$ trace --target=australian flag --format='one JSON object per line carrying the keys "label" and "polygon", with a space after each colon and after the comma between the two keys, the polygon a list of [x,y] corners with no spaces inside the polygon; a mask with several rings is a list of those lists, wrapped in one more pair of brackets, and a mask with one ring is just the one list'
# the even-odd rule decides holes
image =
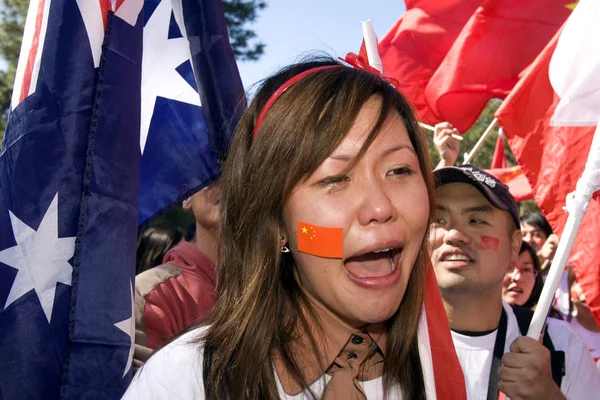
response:
{"label": "australian flag", "polygon": [[86,0],[33,0],[30,5],[5,139],[0,152],[0,360],[0,398],[4,400],[21,399],[58,399],[118,398],[128,384],[132,357],[131,345],[134,330],[133,309],[133,282],[138,212],[140,108],[141,98],[143,3],[139,0],[126,0],[108,9]]}
{"label": "australian flag", "polygon": [[220,162],[226,153],[236,124],[245,107],[245,95],[229,39],[221,0],[145,0],[144,11],[145,21],[142,84],[142,98],[140,147],[141,151],[139,222],[143,223],[171,207],[174,201],[179,201],[215,180],[220,174]]}
{"label": "australian flag", "polygon": [[0,400],[27,399],[119,399],[131,380],[134,328],[133,304],[136,236],[138,224],[190,193],[213,181],[220,174],[219,157],[226,152],[232,129],[243,106],[244,95],[228,41],[221,1],[189,0],[32,0],[29,9],[5,138],[0,153]]}

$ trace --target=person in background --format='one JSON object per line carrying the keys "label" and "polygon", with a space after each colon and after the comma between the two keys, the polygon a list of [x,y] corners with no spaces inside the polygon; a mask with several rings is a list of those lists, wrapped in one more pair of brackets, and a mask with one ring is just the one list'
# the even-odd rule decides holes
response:
{"label": "person in background", "polygon": [[[531,245],[535,251],[540,265],[540,277],[544,283],[550,267],[559,241],[558,235],[554,234],[550,225],[544,216],[538,212],[524,213],[520,218],[521,231],[523,235],[523,240]],[[551,310],[551,316],[562,319],[569,319],[570,312],[573,307],[570,295],[569,275],[568,274],[569,266],[567,265],[562,275]]]}
{"label": "person in background", "polygon": [[148,227],[139,234],[137,245],[136,268],[136,275],[161,264],[167,251],[179,243],[183,238],[183,234],[180,229],[168,227]]}
{"label": "person in background", "polygon": [[543,286],[543,282],[539,274],[540,270],[540,265],[535,251],[528,243],[523,241],[520,248],[518,261],[510,267],[504,278],[502,296],[504,301],[511,304],[532,308],[537,304]]}
{"label": "person in background", "polygon": [[451,124],[448,122],[442,122],[435,125],[433,142],[440,156],[440,160],[435,169],[437,169],[454,165],[458,157],[460,150],[460,141],[451,136],[454,134],[459,134],[458,130]]}
{"label": "person in background", "polygon": [[193,212],[196,222],[196,233],[190,242],[183,241],[166,253],[162,265],[150,269],[135,277],[135,315],[136,331],[134,353],[134,369],[137,370],[148,358],[152,351],[182,332],[193,323],[207,317],[213,309],[215,300],[216,268],[218,249],[218,241],[220,186],[217,181],[183,201],[183,209]]}
{"label": "person in background", "polygon": [[558,236],[554,234],[550,225],[544,216],[540,212],[524,213],[520,218],[520,223],[524,241],[530,244],[535,250],[540,261],[541,269],[543,272],[547,272],[547,269],[554,256],[559,240]]}
{"label": "person in background", "polygon": [[589,307],[584,293],[576,279],[572,268],[569,268],[569,277],[571,304],[571,309],[567,319],[570,323],[572,329],[577,335],[588,347],[592,356],[598,364],[600,361],[600,327]]}
{"label": "person in background", "polygon": [[434,173],[438,186],[436,202],[436,214],[431,229],[432,261],[450,324],[453,339],[466,381],[468,398],[472,400],[497,399],[501,390],[510,399],[592,399],[600,392],[600,376],[585,346],[563,321],[548,319],[543,342],[522,335],[526,334],[533,311],[503,302],[502,295],[505,277],[516,266],[521,246],[522,234],[519,228],[519,216],[517,204],[508,187],[493,176],[471,165],[437,169]]}

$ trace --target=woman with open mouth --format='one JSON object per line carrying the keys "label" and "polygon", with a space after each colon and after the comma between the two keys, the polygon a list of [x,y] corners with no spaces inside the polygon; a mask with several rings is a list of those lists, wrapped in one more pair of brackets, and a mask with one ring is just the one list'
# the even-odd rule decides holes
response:
{"label": "woman with open mouth", "polygon": [[[386,78],[370,70],[353,68],[329,58],[293,64],[264,81],[238,126],[221,178],[221,220],[222,234],[216,308],[210,319],[157,352],[137,374],[124,398],[267,399],[465,399],[464,382],[450,336],[449,329],[429,263],[426,235],[433,210],[434,185],[426,145],[409,104]],[[441,311],[434,324],[427,325],[423,311],[424,301]],[[439,343],[434,350],[444,352],[443,358],[432,357],[432,341]],[[440,368],[431,368],[436,359],[445,362]]]}

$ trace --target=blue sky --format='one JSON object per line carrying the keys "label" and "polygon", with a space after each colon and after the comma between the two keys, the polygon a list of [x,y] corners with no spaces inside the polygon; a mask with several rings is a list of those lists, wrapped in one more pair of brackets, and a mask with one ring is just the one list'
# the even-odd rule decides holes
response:
{"label": "blue sky", "polygon": [[266,77],[280,68],[295,61],[297,57],[303,53],[313,51],[324,51],[333,56],[343,56],[348,52],[358,52],[362,39],[361,21],[371,19],[378,37],[382,37],[405,10],[404,0],[301,0],[267,0],[267,7],[259,15],[257,22],[250,27],[255,31],[262,42],[266,44],[265,54],[256,62],[240,62],[238,65],[243,83],[245,88]]}
{"label": "blue sky", "polygon": [[[242,62],[238,64],[243,83],[245,88],[266,77],[280,68],[295,61],[297,57],[303,53],[313,51],[324,51],[333,56],[344,56],[348,51],[357,52],[363,37],[360,22],[371,18],[377,35],[381,38],[406,9],[403,0],[267,0],[267,7],[259,15],[257,22],[250,27],[255,31],[262,42],[266,44],[265,54],[256,62]],[[5,62],[0,59],[0,69],[5,68]]]}

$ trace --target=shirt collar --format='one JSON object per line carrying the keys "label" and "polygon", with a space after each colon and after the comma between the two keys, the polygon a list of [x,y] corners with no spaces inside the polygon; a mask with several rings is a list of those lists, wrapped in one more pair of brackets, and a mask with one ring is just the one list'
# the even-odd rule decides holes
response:
{"label": "shirt collar", "polygon": [[[387,329],[385,323],[370,324],[362,329],[355,329],[346,324],[322,306],[311,300],[314,312],[321,329],[314,326],[309,327],[315,340],[320,355],[314,354],[311,350],[312,346],[308,337],[300,326],[291,341],[290,346],[292,354],[309,385],[323,375],[333,363],[336,358],[352,340],[355,336],[366,342],[372,340],[376,343],[384,357],[387,341]],[[275,368],[280,381],[285,392],[290,395],[297,395],[302,389],[301,383],[293,375],[291,371],[283,360],[279,351],[275,351],[274,358]],[[312,319],[308,318],[309,323],[312,323]]]}

